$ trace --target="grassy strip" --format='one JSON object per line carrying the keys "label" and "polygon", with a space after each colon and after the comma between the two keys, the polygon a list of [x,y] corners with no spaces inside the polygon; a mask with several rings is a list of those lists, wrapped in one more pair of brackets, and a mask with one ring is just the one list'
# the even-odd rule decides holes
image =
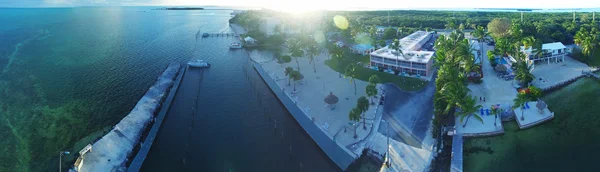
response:
{"label": "grassy strip", "polygon": [[393,75],[385,72],[381,72],[370,69],[363,66],[369,63],[369,56],[363,56],[351,53],[348,51],[346,51],[343,59],[339,60],[334,58],[324,61],[326,62],[324,63],[334,70],[343,74],[347,66],[353,63],[356,64],[356,79],[367,81],[373,75],[378,75],[383,83],[391,83],[396,85],[403,90],[408,91],[415,91],[423,89],[426,85],[427,81],[415,78],[402,76]]}

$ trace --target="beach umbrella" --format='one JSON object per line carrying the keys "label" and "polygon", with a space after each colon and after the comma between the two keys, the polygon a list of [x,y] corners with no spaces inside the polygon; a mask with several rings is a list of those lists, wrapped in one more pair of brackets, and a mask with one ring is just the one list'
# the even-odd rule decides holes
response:
{"label": "beach umbrella", "polygon": [[332,105],[336,104],[339,100],[340,99],[331,92],[330,93],[328,96],[326,96],[324,100],[325,102],[326,103],[330,105]]}
{"label": "beach umbrella", "polygon": [[543,114],[544,113],[544,109],[548,108],[547,107],[547,104],[542,100],[538,100],[538,101],[536,105],[536,106],[540,112],[541,113]]}

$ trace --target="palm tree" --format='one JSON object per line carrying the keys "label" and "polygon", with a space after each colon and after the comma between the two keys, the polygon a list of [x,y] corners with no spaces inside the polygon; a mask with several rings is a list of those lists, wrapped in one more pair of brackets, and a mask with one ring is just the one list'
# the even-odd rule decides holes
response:
{"label": "palm tree", "polygon": [[526,55],[523,53],[517,53],[515,57],[519,60],[514,64],[516,68],[515,79],[519,80],[520,81],[522,86],[527,87],[530,82],[535,78],[533,74],[531,74],[531,69],[530,67],[525,60],[524,61]]}
{"label": "palm tree", "polygon": [[302,49],[302,44],[300,40],[294,38],[290,38],[286,43],[288,45],[289,51],[291,54],[290,56],[295,58],[296,64],[297,62],[297,66],[298,72],[300,69],[298,59],[304,55],[304,53]]}
{"label": "palm tree", "polygon": [[365,113],[367,112],[369,107],[369,103],[368,99],[364,96],[361,96],[357,101],[357,106],[361,111],[361,113],[363,117],[363,129],[366,130],[366,120],[364,114]]}
{"label": "palm tree", "polygon": [[398,59],[399,55],[403,55],[402,46],[399,41],[398,39],[394,39],[392,43],[392,44],[389,45],[389,49],[393,50],[394,52],[395,50],[396,60],[396,66],[400,66],[398,64]]}
{"label": "palm tree", "polygon": [[461,118],[460,119],[461,124],[463,120],[466,116],[467,117],[467,121],[463,124],[463,128],[467,126],[466,125],[468,122],[469,117],[472,116],[479,120],[479,121],[483,123],[483,122],[482,118],[478,115],[475,113],[482,108],[482,105],[477,105],[475,100],[474,99],[470,97],[466,97],[464,101],[458,105],[461,110],[458,114]]}
{"label": "palm tree", "polygon": [[495,119],[494,122],[494,126],[498,125],[496,124],[497,118],[498,113],[499,115],[499,110],[496,106],[492,105],[490,109],[491,109],[491,114],[494,115]]}
{"label": "palm tree", "polygon": [[485,31],[484,27],[480,26],[479,26],[473,31],[472,35],[476,37],[480,44],[479,57],[483,56],[483,43],[489,35],[489,33]]}
{"label": "palm tree", "polygon": [[350,80],[350,82],[354,84],[355,91],[355,95],[357,94],[356,91],[356,82],[354,81],[355,77],[355,65],[353,64],[351,64],[346,67],[344,75],[345,75],[344,78],[348,77],[352,78]]}
{"label": "palm tree", "polygon": [[375,84],[371,83],[366,86],[366,92],[367,96],[369,96],[371,100],[371,103],[373,106],[374,102],[372,101],[372,97],[376,96],[378,93],[378,91]]}
{"label": "palm tree", "polygon": [[289,77],[295,81],[294,86],[294,91],[296,91],[296,81],[303,79],[305,77],[298,71],[292,71],[289,75]]}
{"label": "palm tree", "polygon": [[314,45],[311,45],[307,50],[307,55],[308,55],[310,59],[309,59],[310,61],[313,65],[313,69],[316,74],[316,65],[314,59],[314,57],[319,55],[320,54],[320,50],[318,46]]}
{"label": "palm tree", "polygon": [[522,113],[521,119],[523,122],[524,118],[524,109],[525,103],[529,102],[528,96],[524,93],[519,93],[515,99],[512,101],[514,102],[513,109],[519,108],[520,106]]}
{"label": "palm tree", "polygon": [[381,83],[381,82],[380,78],[376,75],[372,75],[371,78],[370,76],[368,82],[372,84],[376,84]]}
{"label": "palm tree", "polygon": [[[349,119],[350,121],[359,122],[361,114],[361,110],[357,107],[353,108],[349,113]],[[358,137],[356,131],[356,125],[354,128],[354,138],[357,138]]]}
{"label": "palm tree", "polygon": [[285,76],[288,76],[288,86],[290,86],[292,77],[291,78],[291,73],[295,70],[291,67],[286,67],[284,73],[285,71]]}

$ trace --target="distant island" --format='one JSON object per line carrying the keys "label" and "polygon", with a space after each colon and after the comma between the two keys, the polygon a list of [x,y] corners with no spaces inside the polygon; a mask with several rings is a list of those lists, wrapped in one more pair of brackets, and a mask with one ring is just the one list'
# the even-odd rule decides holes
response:
{"label": "distant island", "polygon": [[164,7],[162,8],[157,8],[153,10],[204,10],[204,8],[196,7]]}

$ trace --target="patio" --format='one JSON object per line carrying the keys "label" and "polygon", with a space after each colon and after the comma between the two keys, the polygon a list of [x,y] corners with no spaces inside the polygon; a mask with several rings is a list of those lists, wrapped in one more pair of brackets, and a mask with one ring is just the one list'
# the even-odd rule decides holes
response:
{"label": "patio", "polygon": [[[546,107],[545,106],[543,111],[540,111],[536,106],[537,102],[528,102],[525,109],[515,109],[515,116],[516,114],[515,120],[516,120],[518,124],[520,129],[526,129],[534,126],[554,118],[554,112],[552,112]],[[521,116],[523,116],[525,120],[521,120]]]}
{"label": "patio", "polygon": [[569,80],[577,77],[582,75],[582,71],[588,71],[592,69],[592,68],[583,63],[573,59],[569,56],[565,56],[564,61],[565,62],[553,63],[548,64],[544,62],[538,63],[532,73],[535,77],[534,81],[532,81],[532,85],[542,89],[550,87]]}

